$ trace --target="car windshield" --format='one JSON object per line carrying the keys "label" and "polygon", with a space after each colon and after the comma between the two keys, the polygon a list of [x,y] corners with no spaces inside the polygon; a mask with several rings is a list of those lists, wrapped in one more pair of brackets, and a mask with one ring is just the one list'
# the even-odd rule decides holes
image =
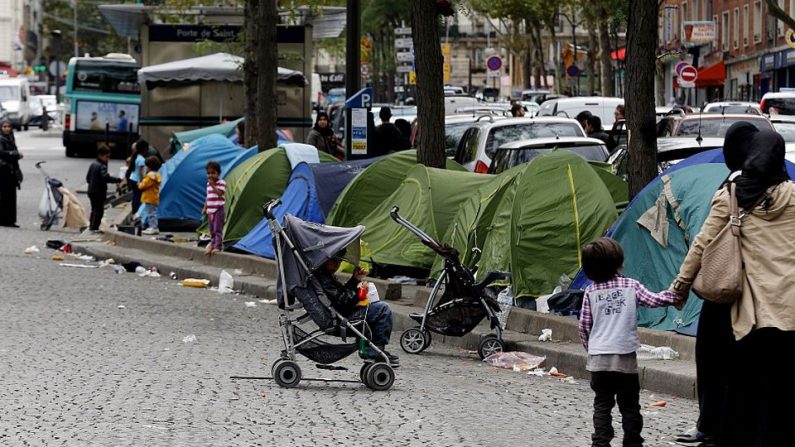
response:
{"label": "car windshield", "polygon": [[777,132],[782,135],[785,142],[795,142],[795,122],[778,122],[773,124]]}
{"label": "car windshield", "polygon": [[566,123],[526,122],[525,123],[502,126],[493,128],[489,135],[486,145],[486,155],[493,159],[494,153],[497,149],[505,144],[517,141],[548,137],[561,137],[566,136],[581,137],[585,136],[580,127],[574,122]]}
{"label": "car windshield", "polygon": [[447,124],[445,126],[445,152],[447,157],[453,157],[456,153],[458,145],[465,131],[470,127],[472,123],[464,122],[465,123]]}
{"label": "car windshield", "polygon": [[[495,157],[493,173],[500,173],[520,164],[528,162],[537,157],[548,153],[556,149],[555,147],[529,147],[531,148],[508,149],[500,149]],[[565,150],[570,151],[589,161],[605,162],[607,159],[607,151],[604,145],[593,144],[595,145],[583,145],[556,148],[560,150]]]}
{"label": "car windshield", "polygon": [[763,112],[773,115],[777,114],[786,115],[795,115],[795,97],[787,97],[783,98],[765,98],[763,103],[764,105]]}
{"label": "car windshield", "polygon": [[727,130],[735,123],[741,121],[745,121],[749,122],[760,129],[765,128],[770,128],[770,124],[765,118],[749,116],[747,117],[738,118],[704,119],[694,118],[680,121],[679,125],[676,130],[673,136],[696,136],[700,134],[703,138],[710,137],[724,137]]}
{"label": "car windshield", "polygon": [[716,105],[708,106],[703,112],[714,112],[728,114],[736,114],[734,113],[742,114],[747,113],[754,114],[758,114],[757,110],[753,107],[748,105],[734,104],[736,105]]}
{"label": "car windshield", "polygon": [[20,89],[10,86],[0,86],[0,100],[6,101],[7,100],[18,100],[17,93]]}

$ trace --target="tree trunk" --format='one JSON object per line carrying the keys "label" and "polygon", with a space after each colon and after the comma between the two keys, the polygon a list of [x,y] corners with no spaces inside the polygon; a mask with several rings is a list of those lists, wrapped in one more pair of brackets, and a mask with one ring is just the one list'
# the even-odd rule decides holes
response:
{"label": "tree trunk", "polygon": [[[611,56],[612,49],[611,46],[607,20],[599,20],[598,27],[599,44],[601,52],[600,63],[601,68],[600,72],[601,76],[601,91],[603,96],[608,97],[615,97],[614,72]],[[602,8],[600,12],[600,17],[608,17],[607,11]]]}
{"label": "tree trunk", "polygon": [[245,125],[244,144],[247,148],[258,144],[259,136],[257,129],[256,113],[257,109],[257,68],[256,64],[257,48],[257,23],[256,19],[259,2],[258,0],[246,0],[245,5],[245,58],[243,66],[244,80],[244,86],[246,99],[245,110]]}
{"label": "tree trunk", "polygon": [[654,80],[656,71],[655,66],[655,57],[657,45],[657,33],[648,30],[657,30],[658,20],[658,7],[657,0],[633,0],[628,19],[626,63],[626,113],[629,136],[629,188],[630,198],[635,196],[646,184],[657,176],[656,154],[655,109]]}
{"label": "tree trunk", "polygon": [[768,5],[768,13],[772,16],[783,22],[788,28],[795,29],[795,20],[790,14],[792,14],[792,10],[789,15],[779,6],[775,0],[766,0],[766,4]]}
{"label": "tree trunk", "polygon": [[259,151],[263,151],[271,148],[276,147],[277,107],[276,77],[278,64],[277,43],[277,30],[278,18],[276,1],[266,1],[259,4],[257,17],[258,25],[257,36],[257,85],[256,106]]}
{"label": "tree trunk", "polygon": [[597,59],[596,54],[598,46],[597,42],[598,42],[597,36],[595,32],[595,24],[588,24],[589,45],[588,62],[588,86],[590,95],[595,95],[597,88],[597,81],[598,77],[597,72]]}
{"label": "tree trunk", "polygon": [[417,162],[430,167],[445,168],[443,85],[443,60],[440,44],[439,19],[436,8],[436,2],[432,0],[414,0],[409,3],[412,25],[412,36],[414,44],[417,85],[416,90],[418,113],[418,121],[421,125],[417,155]]}

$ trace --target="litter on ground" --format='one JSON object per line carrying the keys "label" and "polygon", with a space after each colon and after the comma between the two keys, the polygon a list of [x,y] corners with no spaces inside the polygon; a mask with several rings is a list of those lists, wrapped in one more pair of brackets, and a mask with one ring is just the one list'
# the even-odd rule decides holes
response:
{"label": "litter on ground", "polygon": [[98,266],[96,265],[81,264],[65,263],[60,263],[59,266],[69,267],[80,268],[89,268],[93,269],[94,268],[98,268]]}
{"label": "litter on ground", "polygon": [[189,335],[184,337],[183,340],[184,343],[192,343],[197,341],[197,337],[193,334],[191,334]]}
{"label": "litter on ground", "polygon": [[533,370],[539,367],[544,361],[546,357],[537,356],[523,352],[498,352],[484,359],[483,361],[490,365],[501,368],[512,369],[515,371],[524,371]]}
{"label": "litter on ground", "polygon": [[33,246],[27,247],[24,251],[25,254],[32,254],[40,252],[40,250],[35,245]]}
{"label": "litter on ground", "polygon": [[250,302],[245,302],[246,307],[256,307],[256,303],[252,301],[248,301]]}
{"label": "litter on ground", "polygon": [[190,287],[201,288],[206,288],[210,285],[210,281],[206,279],[185,278],[187,279],[182,280],[180,284],[184,286]]}
{"label": "litter on ground", "polygon": [[552,340],[552,330],[550,329],[542,329],[542,333],[538,338],[538,340],[543,342]]}

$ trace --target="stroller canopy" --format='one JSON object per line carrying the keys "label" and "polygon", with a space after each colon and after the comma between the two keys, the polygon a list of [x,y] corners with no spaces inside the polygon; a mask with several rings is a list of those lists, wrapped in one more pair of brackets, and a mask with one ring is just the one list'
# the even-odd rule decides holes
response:
{"label": "stroller canopy", "polygon": [[222,167],[236,158],[242,152],[241,148],[235,145],[226,138],[220,135],[211,135],[194,141],[188,150],[181,151],[164,164],[160,171],[162,178],[160,193],[160,203],[158,212],[161,223],[161,230],[166,229],[183,228],[195,230],[201,221],[201,210],[205,200],[207,179],[206,174],[206,165],[208,161],[213,160],[218,161]]}
{"label": "stroller canopy", "polygon": [[[344,226],[352,226],[361,223],[363,218],[399,187],[409,171],[416,163],[416,150],[405,150],[377,159],[350,182],[342,192],[327,215],[326,221],[331,225]],[[447,170],[466,171],[460,164],[448,159],[446,163]]]}
{"label": "stroller canopy", "polygon": [[[375,159],[367,159],[347,162],[313,164],[299,163],[290,175],[288,185],[280,199],[282,204],[273,211],[280,223],[287,213],[306,221],[318,223],[324,223],[326,214],[343,188],[359,173],[367,166],[372,163]],[[268,258],[274,258],[275,254],[272,242],[272,236],[267,219],[263,218],[251,231],[235,244],[234,248],[250,253]]]}
{"label": "stroller canopy", "polygon": [[[309,270],[313,272],[341,251],[346,250],[345,259],[356,265],[359,260],[359,238],[365,230],[364,226],[358,226],[351,228],[336,227],[304,221],[287,213],[284,217],[284,224],[285,234],[295,246],[296,249],[306,263]],[[283,238],[281,242],[282,250],[285,255],[282,260],[285,270],[285,279],[290,289],[297,284],[303,284],[306,274],[293,255],[286,255],[291,252]]]}

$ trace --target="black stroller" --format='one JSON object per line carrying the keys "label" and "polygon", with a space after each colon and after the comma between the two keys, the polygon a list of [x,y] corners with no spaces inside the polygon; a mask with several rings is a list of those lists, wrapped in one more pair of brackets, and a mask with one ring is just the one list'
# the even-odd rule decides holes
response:
{"label": "black stroller", "polygon": [[457,251],[453,248],[435,241],[420,229],[399,215],[399,207],[392,207],[391,217],[399,224],[418,236],[423,243],[444,258],[444,269],[434,286],[427,302],[424,312],[420,314],[414,313],[409,316],[421,326],[407,329],[401,334],[400,343],[403,350],[410,354],[419,354],[431,344],[431,332],[447,336],[464,336],[478,326],[485,317],[489,317],[490,327],[497,333],[484,336],[479,343],[478,352],[481,359],[485,358],[504,349],[501,326],[497,314],[501,311],[495,294],[489,287],[495,281],[507,278],[510,274],[501,272],[489,272],[481,282],[476,283],[473,273],[460,263]]}
{"label": "black stroller", "polygon": [[63,195],[59,189],[63,187],[63,183],[59,180],[50,176],[42,166],[46,161],[40,161],[35,163],[35,167],[42,173],[45,179],[45,189],[40,200],[38,213],[41,220],[40,229],[47,232],[53,225],[57,224],[61,216],[63,209]]}
{"label": "black stroller", "polygon": [[[272,210],[282,202],[274,200],[265,205],[265,214],[272,232],[278,270],[277,289],[277,303],[281,313],[279,319],[281,332],[285,348],[280,357],[272,366],[272,375],[277,384],[283,387],[296,387],[303,376],[296,360],[296,352],[317,363],[320,369],[345,369],[330,365],[358,351],[371,350],[382,359],[365,361],[360,371],[360,379],[369,388],[379,391],[388,390],[394,382],[395,374],[386,354],[369,339],[370,330],[364,320],[347,320],[335,310],[314,274],[327,261],[343,250],[347,250],[344,258],[355,265],[359,257],[359,238],[364,231],[365,227],[343,228],[307,222],[288,214],[284,218],[284,226],[280,225]],[[322,340],[323,335],[340,337],[343,343],[330,343]],[[306,323],[316,324],[317,329],[306,329]],[[295,316],[298,311],[303,311],[303,315]]]}

